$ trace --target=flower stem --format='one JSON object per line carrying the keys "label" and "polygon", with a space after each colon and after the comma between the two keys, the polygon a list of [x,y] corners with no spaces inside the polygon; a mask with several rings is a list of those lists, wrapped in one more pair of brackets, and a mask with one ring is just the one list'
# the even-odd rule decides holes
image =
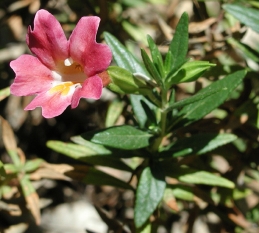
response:
{"label": "flower stem", "polygon": [[166,136],[167,132],[166,126],[167,124],[167,113],[166,109],[168,104],[167,97],[167,91],[164,89],[162,89],[161,92],[161,100],[162,100],[159,108],[160,112],[160,120],[159,125],[161,130],[160,133],[159,137],[154,140],[151,150],[156,153],[161,145],[163,138]]}

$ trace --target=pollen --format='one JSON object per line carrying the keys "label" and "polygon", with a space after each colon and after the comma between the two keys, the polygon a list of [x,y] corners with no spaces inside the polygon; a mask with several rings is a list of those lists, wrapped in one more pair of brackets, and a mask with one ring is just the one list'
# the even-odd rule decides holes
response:
{"label": "pollen", "polygon": [[65,96],[69,93],[71,86],[75,85],[71,82],[65,82],[67,83],[63,83],[55,86],[50,89],[49,92],[50,94],[59,93],[63,96]]}

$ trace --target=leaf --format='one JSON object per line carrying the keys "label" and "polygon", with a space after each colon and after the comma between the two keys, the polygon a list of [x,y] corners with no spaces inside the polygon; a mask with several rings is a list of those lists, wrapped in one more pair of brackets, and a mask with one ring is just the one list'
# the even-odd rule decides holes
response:
{"label": "leaf", "polygon": [[148,233],[152,232],[152,227],[150,222],[146,222],[141,228],[136,229],[136,233]]}
{"label": "leaf", "polygon": [[134,73],[138,72],[143,74],[147,76],[149,76],[149,74],[144,67],[143,64],[134,57],[114,36],[107,32],[105,32],[104,35],[105,40],[111,49],[113,54],[113,57],[118,66],[126,69],[132,73]]}
{"label": "leaf", "polygon": [[162,78],[157,69],[147,54],[145,50],[141,49],[141,53],[143,61],[145,65],[145,66],[151,75],[154,80],[155,80],[157,84],[162,85]]}
{"label": "leaf", "polygon": [[[174,143],[168,151],[165,151],[161,153],[161,158],[163,155],[175,157],[184,156],[185,156],[189,154],[193,154],[200,155],[208,152],[220,146],[224,145],[233,141],[237,138],[236,135],[230,134],[222,134],[209,133],[205,134],[199,134],[191,136],[186,138],[180,139]],[[185,153],[179,154],[178,152],[185,150],[187,152]]]}
{"label": "leaf", "polygon": [[133,150],[143,148],[149,146],[149,139],[150,139],[152,135],[128,125],[124,125],[122,126],[117,126],[97,131],[93,131],[82,134],[81,136],[85,139],[95,143],[116,148],[128,150]]}
{"label": "leaf", "polygon": [[144,151],[139,152],[138,150],[132,151],[123,150],[114,148],[110,148],[108,149],[105,147],[99,144],[94,143],[87,140],[86,140],[80,136],[75,136],[71,138],[72,141],[76,143],[84,146],[90,148],[100,155],[103,155],[112,157],[123,158],[142,157],[149,157],[149,155],[144,153],[142,152]]}
{"label": "leaf", "polygon": [[16,166],[19,166],[20,164],[20,160],[19,156],[17,152],[17,146],[14,134],[12,129],[8,122],[2,117],[0,115],[1,130],[1,134],[3,139],[4,145],[13,162]]}
{"label": "leaf", "polygon": [[152,58],[154,64],[161,77],[164,78],[165,72],[164,73],[163,60],[161,54],[158,49],[156,45],[151,36],[148,35],[147,38],[148,43]]}
{"label": "leaf", "polygon": [[32,214],[35,219],[37,225],[39,225],[41,220],[40,208],[39,201],[39,197],[34,188],[31,182],[27,176],[23,176],[20,181],[21,189],[22,187],[23,194],[25,198],[29,208]]}
{"label": "leaf", "polygon": [[28,173],[29,172],[31,172],[39,168],[44,161],[45,160],[39,159],[32,159],[34,160],[30,160],[26,162],[24,166],[24,170]]}
{"label": "leaf", "polygon": [[94,168],[92,168],[90,167],[87,171],[83,171],[85,175],[82,181],[88,184],[99,185],[105,185],[112,186],[120,188],[134,190],[132,186],[125,182],[112,176],[108,175],[108,174]]}
{"label": "leaf", "polygon": [[1,101],[10,95],[10,87],[7,87],[1,90],[0,91],[0,101]]}
{"label": "leaf", "polygon": [[214,204],[214,201],[213,200],[207,192],[206,190],[204,191],[194,186],[179,184],[175,184],[173,185],[168,185],[165,191],[164,195],[164,199],[170,206],[170,200],[177,198],[178,199],[188,201],[194,201],[194,202],[200,199],[208,203],[213,204]]}
{"label": "leaf", "polygon": [[183,13],[176,28],[175,33],[169,48],[169,52],[170,50],[172,54],[172,61],[171,70],[176,70],[185,62],[188,49],[188,26],[189,22],[188,18],[188,14],[186,12],[184,13]]}
{"label": "leaf", "polygon": [[198,93],[193,96],[183,99],[177,102],[172,103],[166,110],[168,112],[174,109],[178,108],[182,108],[187,105],[194,103],[210,96],[218,92],[224,91],[224,88],[220,88],[222,89],[207,90],[206,92],[202,93]]}
{"label": "leaf", "polygon": [[139,95],[130,95],[131,106],[132,106],[134,113],[134,115],[136,118],[140,128],[145,128],[146,123],[149,117],[145,111],[143,107],[142,102],[146,102],[144,103],[147,104],[151,110],[155,111],[156,108],[155,105],[148,100],[143,96]]}
{"label": "leaf", "polygon": [[93,148],[75,144],[71,143],[66,143],[59,141],[48,141],[47,144],[48,147],[56,151],[74,159],[82,161],[93,165],[97,165],[106,166],[118,169],[127,171],[132,172],[132,169],[118,158],[110,156],[108,157],[104,155],[111,155],[111,152],[107,150],[104,154],[99,154],[96,150],[95,152]]}
{"label": "leaf", "polygon": [[142,171],[137,189],[136,198],[136,202],[134,210],[134,221],[137,228],[139,228],[145,224],[148,219],[157,207],[161,200],[162,200],[166,186],[165,178],[163,172],[163,170],[157,164],[152,167],[153,168],[147,167]]}
{"label": "leaf", "polygon": [[178,127],[182,127],[187,125],[200,119],[205,116],[224,102],[228,97],[231,92],[239,85],[246,74],[246,70],[240,70],[229,75],[224,78],[213,83],[207,87],[198,92],[198,94],[202,94],[213,91],[221,89],[222,91],[218,92],[218,91],[214,94],[210,95],[206,98],[200,100],[184,107],[178,114],[178,118],[174,120],[173,125],[170,126],[170,130]]}
{"label": "leaf", "polygon": [[16,166],[13,164],[4,164],[4,168],[7,174],[16,174],[20,171],[20,167]]}
{"label": "leaf", "polygon": [[217,186],[229,188],[234,188],[235,186],[235,184],[231,181],[230,181],[225,178],[221,177],[209,172],[205,171],[198,171],[193,169],[180,167],[182,168],[181,169],[180,174],[178,174],[175,176],[179,181],[187,183],[196,184],[201,184],[213,186]]}
{"label": "leaf", "polygon": [[106,127],[110,127],[115,125],[122,112],[124,107],[124,103],[123,102],[116,99],[117,100],[112,101],[109,106],[108,109],[106,116],[105,125]]}
{"label": "leaf", "polygon": [[215,64],[210,63],[206,61],[191,61],[185,63],[180,67],[178,71],[173,74],[173,76],[168,76],[167,79],[167,86],[169,87],[175,84],[186,82],[191,82],[196,80],[208,69],[213,66],[215,66]]}
{"label": "leaf", "polygon": [[256,32],[259,33],[259,20],[258,16],[259,14],[259,10],[251,8],[245,7],[244,5],[231,3],[232,4],[224,4],[222,8],[232,15],[238,20],[242,23],[249,27]]}
{"label": "leaf", "polygon": [[227,41],[230,44],[236,49],[239,49],[242,53],[245,58],[251,59],[256,62],[259,62],[259,57],[257,52],[252,49],[247,45],[238,41],[233,38],[228,38]]}

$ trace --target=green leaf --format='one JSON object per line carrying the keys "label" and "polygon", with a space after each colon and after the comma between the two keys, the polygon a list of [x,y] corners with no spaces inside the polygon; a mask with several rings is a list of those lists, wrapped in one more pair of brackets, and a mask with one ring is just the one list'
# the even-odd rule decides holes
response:
{"label": "green leaf", "polygon": [[10,87],[7,87],[1,90],[0,91],[0,101],[4,99],[10,95]]}
{"label": "green leaf", "polygon": [[108,175],[108,174],[94,168],[89,168],[86,172],[86,176],[81,180],[87,184],[100,185],[106,185],[120,188],[134,190],[132,186],[125,182],[112,176]]}
{"label": "green leaf", "polygon": [[17,173],[21,170],[21,166],[17,166],[14,164],[4,164],[4,168],[7,173],[9,174],[13,174]]}
{"label": "green leaf", "polygon": [[251,8],[245,7],[244,5],[231,3],[232,4],[224,4],[222,8],[232,15],[242,23],[249,27],[256,32],[259,33],[259,19],[258,14],[259,16],[259,10]]}
{"label": "green leaf", "polygon": [[193,169],[180,167],[182,168],[181,169],[180,174],[176,174],[176,176],[175,176],[179,181],[187,183],[196,184],[201,184],[213,186],[217,186],[229,188],[234,188],[235,186],[235,184],[231,181],[230,181],[225,178],[221,177],[209,172],[205,171],[198,171]]}
{"label": "green leaf", "polygon": [[86,140],[80,136],[75,136],[70,139],[77,144],[79,144],[89,148],[95,151],[98,155],[102,155],[119,158],[128,158],[137,157],[141,157],[145,158],[150,156],[149,155],[145,153],[142,152],[144,151],[133,150],[135,151],[128,150],[130,151],[120,150],[122,149],[111,148],[107,149],[107,148],[99,144],[94,143],[87,140]]}
{"label": "green leaf", "polygon": [[246,74],[246,70],[240,70],[229,75],[224,78],[213,83],[207,87],[198,92],[198,94],[203,94],[217,90],[221,89],[221,92],[218,91],[214,94],[210,95],[206,98],[200,100],[186,106],[178,113],[178,117],[173,123],[170,128],[174,129],[178,127],[182,127],[187,125],[200,119],[205,116],[209,113],[216,108],[226,100],[231,92],[239,85]]}
{"label": "green leaf", "polygon": [[144,128],[148,118],[147,114],[145,112],[141,103],[142,100],[148,102],[148,101],[144,96],[140,95],[135,95],[131,94],[130,96],[130,100],[132,108],[133,108],[134,116],[135,116],[140,128]]}
{"label": "green leaf", "polygon": [[32,159],[34,160],[30,160],[26,162],[24,166],[24,170],[28,173],[29,172],[31,172],[39,168],[40,166],[44,161],[43,159]]}
{"label": "green leaf", "polygon": [[147,167],[142,171],[137,189],[136,198],[136,202],[134,210],[134,221],[137,228],[139,228],[145,224],[148,219],[157,207],[161,200],[162,200],[166,186],[165,178],[161,168],[156,164],[156,165],[151,168]]}
{"label": "green leaf", "polygon": [[194,192],[193,187],[191,187],[180,185],[175,185],[169,188],[166,188],[164,195],[164,199],[167,200],[173,198],[171,197],[176,198],[187,201],[194,201],[195,196],[193,192]]}
{"label": "green leaf", "polygon": [[148,233],[152,232],[152,226],[150,222],[146,222],[141,228],[136,229],[136,233]]}
{"label": "green leaf", "polygon": [[[189,154],[193,154],[200,155],[208,152],[216,148],[231,142],[235,140],[237,138],[236,135],[230,134],[222,134],[209,133],[205,134],[199,134],[189,137],[177,140],[171,147],[168,151],[161,152],[161,156],[170,156],[174,157],[185,156]],[[179,152],[185,150],[185,153],[183,153],[179,154]]]}
{"label": "green leaf", "polygon": [[200,199],[208,203],[214,204],[213,200],[207,192],[206,190],[204,191],[200,189],[196,186],[185,185],[181,184],[176,184],[174,185],[168,185],[165,191],[164,195],[164,199],[166,203],[170,202],[171,199],[175,200],[175,198],[182,200],[189,201],[195,201],[198,199]]}
{"label": "green leaf", "polygon": [[161,54],[158,49],[156,45],[151,36],[150,37],[148,34],[147,39],[149,46],[153,62],[156,68],[160,75],[160,77],[164,78],[165,72],[164,73],[163,60]]}
{"label": "green leaf", "polygon": [[210,91],[210,90],[207,91],[203,93],[198,93],[193,96],[186,98],[177,102],[171,104],[166,110],[168,112],[174,109],[181,108],[182,108],[187,105],[191,104],[204,99],[218,92],[224,91],[224,88],[220,88],[222,89],[215,89]]}
{"label": "green leaf", "polygon": [[169,87],[173,85],[174,84],[176,84],[184,82],[191,82],[196,80],[209,68],[213,66],[215,66],[215,64],[210,63],[207,61],[190,61],[192,62],[187,62],[183,64],[179,70],[171,76],[167,77],[167,86]]}
{"label": "green leaf", "polygon": [[247,58],[251,59],[256,62],[259,62],[259,57],[257,52],[253,50],[248,46],[238,41],[233,38],[228,38],[227,41],[230,44],[236,49],[239,49],[242,53],[245,58]]}
{"label": "green leaf", "polygon": [[149,139],[150,139],[152,135],[128,125],[124,125],[122,126],[117,126],[104,129],[101,130],[88,132],[81,135],[84,139],[88,140],[95,143],[111,147],[116,148],[128,150],[133,150],[143,148],[149,146]]}
{"label": "green leaf", "polygon": [[115,100],[111,102],[108,108],[108,110],[106,116],[105,125],[106,127],[110,127],[115,125],[118,119],[122,113],[124,107],[124,103],[123,102],[118,100],[119,99],[115,99]]}
{"label": "green leaf", "polygon": [[189,24],[188,15],[185,11],[185,13],[183,13],[176,28],[175,33],[169,48],[169,52],[170,50],[172,54],[172,61],[171,70],[176,70],[185,62],[187,53],[188,51],[188,28]]}
{"label": "green leaf", "polygon": [[20,179],[20,183],[24,196],[26,197],[30,196],[33,193],[35,193],[35,189],[32,184],[31,181],[30,181],[28,176],[24,176]]}
{"label": "green leaf", "polygon": [[158,85],[162,85],[162,81],[161,81],[162,79],[157,69],[147,54],[145,50],[141,49],[141,53],[143,61],[145,65],[145,66],[151,75],[154,80],[155,80]]}
{"label": "green leaf", "polygon": [[85,162],[89,164],[96,165],[106,166],[118,169],[127,171],[132,172],[132,169],[127,165],[123,162],[121,161],[119,157],[111,156],[105,156],[108,155],[112,155],[111,151],[107,150],[97,150],[97,151],[91,146],[88,147],[71,143],[66,143],[59,141],[48,141],[47,143],[47,147],[51,148],[53,150],[63,154],[74,159],[79,160]]}
{"label": "green leaf", "polygon": [[164,64],[164,70],[166,75],[169,75],[167,74],[171,71],[172,57],[172,52],[169,50],[166,54]]}
{"label": "green leaf", "polygon": [[124,68],[128,70],[132,73],[134,73],[138,72],[144,74],[144,75],[149,76],[149,74],[144,67],[143,64],[134,57],[114,36],[107,32],[105,32],[104,35],[105,40],[111,49],[113,54],[113,57],[118,66]]}

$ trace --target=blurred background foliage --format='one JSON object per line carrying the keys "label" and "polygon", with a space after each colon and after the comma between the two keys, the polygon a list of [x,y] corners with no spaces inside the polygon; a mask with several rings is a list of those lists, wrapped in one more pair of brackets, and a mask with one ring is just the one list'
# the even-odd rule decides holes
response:
{"label": "blurred background foliage", "polygon": [[[157,213],[161,218],[156,232],[259,232],[259,174],[258,170],[259,136],[258,93],[259,89],[258,68],[259,38],[257,29],[245,22],[226,7],[222,9],[224,4],[240,4],[244,9],[253,9],[258,11],[259,5],[257,1],[241,1],[154,0],[12,0],[0,0],[0,89],[8,87],[15,76],[8,63],[22,54],[30,52],[25,42],[27,27],[33,23],[33,18],[37,10],[41,8],[46,9],[56,16],[68,36],[81,16],[96,15],[102,18],[97,38],[97,42],[104,42],[103,32],[108,31],[123,43],[136,57],[140,58],[140,47],[148,51],[146,36],[148,34],[155,40],[161,53],[165,53],[173,36],[175,27],[182,13],[187,12],[190,18],[189,33],[189,48],[188,57],[195,60],[206,60],[217,64],[195,82],[178,84],[176,88],[176,95],[178,100],[192,95],[212,82],[242,67],[250,69],[244,81],[231,95],[228,101],[201,120],[178,131],[178,135],[189,135],[205,132],[223,132],[235,134],[238,138],[232,143],[199,156],[190,156],[180,160],[181,164],[191,165],[198,170],[208,167],[237,184],[237,189],[232,190],[216,187],[208,187],[204,185],[191,186],[183,191],[175,180],[170,180],[175,192],[165,192],[163,212]],[[0,159],[5,164],[11,163],[10,152],[14,147],[18,157],[26,169],[15,173],[10,165],[6,173],[17,174],[6,181],[1,178],[0,223],[0,232],[66,232],[61,227],[64,221],[72,222],[72,217],[65,211],[58,212],[62,217],[54,227],[46,216],[55,213],[55,208],[61,204],[71,204],[83,199],[94,204],[103,220],[112,232],[131,232],[134,196],[131,191],[103,186],[91,186],[72,181],[65,176],[64,172],[72,169],[79,162],[62,155],[47,148],[46,142],[52,140],[69,141],[71,137],[90,130],[104,127],[109,106],[115,106],[117,99],[115,94],[105,90],[102,98],[95,102],[82,101],[76,110],[67,109],[64,114],[53,119],[42,119],[40,108],[30,112],[22,110],[32,98],[8,96],[8,91],[0,94],[4,98],[0,103],[1,126]],[[122,96],[119,109],[119,115],[116,119],[116,124],[130,124],[132,120],[132,112],[127,96]],[[129,173],[105,168],[105,172],[128,182]],[[24,200],[18,182],[23,182],[23,187],[30,187],[32,191]],[[138,159],[130,159],[129,164],[134,167],[138,166]],[[40,227],[36,225],[31,213],[36,221],[43,217]],[[29,177],[19,180],[19,176],[25,172]],[[67,232],[80,232],[75,229]],[[123,224],[128,224],[129,228],[125,228]],[[31,211],[26,208],[26,201]],[[41,166],[41,158],[45,163]],[[31,167],[30,161],[34,161]],[[95,232],[105,232],[100,230]]]}

